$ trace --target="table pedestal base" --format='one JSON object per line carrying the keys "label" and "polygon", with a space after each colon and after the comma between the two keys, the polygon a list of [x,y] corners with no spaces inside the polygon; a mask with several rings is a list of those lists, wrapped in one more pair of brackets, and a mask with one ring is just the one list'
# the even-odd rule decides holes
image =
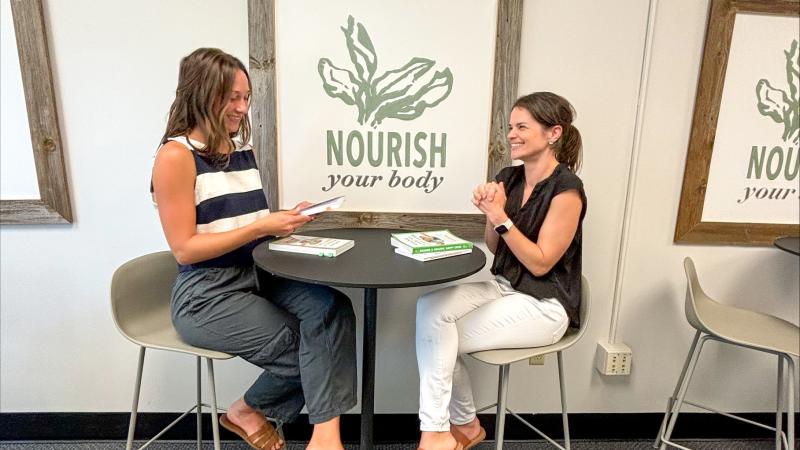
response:
{"label": "table pedestal base", "polygon": [[361,437],[360,446],[361,450],[373,450],[374,390],[374,384],[376,341],[377,303],[377,288],[364,288],[364,314],[362,378],[361,409]]}

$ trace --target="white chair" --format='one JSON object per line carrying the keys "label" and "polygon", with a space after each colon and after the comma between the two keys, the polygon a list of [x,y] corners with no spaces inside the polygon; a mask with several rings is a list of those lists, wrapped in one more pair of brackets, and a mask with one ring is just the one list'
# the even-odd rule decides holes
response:
{"label": "white chair", "polygon": [[[570,450],[570,444],[566,394],[563,366],[562,352],[577,342],[583,335],[589,322],[590,304],[590,287],[587,279],[582,277],[580,317],[580,325],[579,329],[569,328],[560,341],[549,346],[514,349],[501,349],[476,352],[469,354],[476,359],[489,364],[499,366],[498,398],[496,403],[480,409],[478,412],[497,406],[496,427],[496,449],[501,450],[503,446],[503,440],[506,411],[555,446],[563,450]],[[510,372],[510,364],[555,352],[557,355],[559,384],[560,388],[564,439],[565,446],[562,446],[525,420],[519,415],[507,408],[507,389]]]}
{"label": "white chair", "polygon": [[[220,450],[219,431],[216,412],[225,410],[217,408],[214,377],[213,360],[217,359],[221,360],[233,358],[230,354],[199,348],[186,344],[181,340],[171,322],[170,307],[171,290],[177,274],[177,264],[171,252],[158,252],[136,258],[120,266],[114,273],[111,285],[111,303],[113,319],[120,333],[130,341],[140,346],[136,379],[126,449],[132,450],[143,369],[145,350],[149,348],[189,354],[196,357],[196,388],[197,402],[139,449],[143,449],[160,437],[184,417],[196,409],[197,435],[197,449],[201,449],[202,440],[201,429],[202,406],[211,407],[214,450]],[[202,403],[201,386],[201,358],[206,358],[210,389],[211,405]]]}
{"label": "white chair", "polygon": [[[682,449],[691,450],[669,440],[681,409],[684,403],[767,429],[776,431],[776,449],[785,448],[791,450],[795,449],[794,426],[794,400],[795,374],[792,356],[797,357],[800,352],[800,328],[782,319],[768,315],[719,303],[710,298],[701,288],[693,261],[688,257],[683,260],[687,281],[687,291],[685,303],[685,316],[690,325],[697,330],[673,394],[669,400],[659,433],[654,446],[664,450],[667,445]],[[686,393],[703,346],[708,340],[712,340],[772,354],[778,355],[777,400],[776,426],[772,427],[716,410],[710,407],[685,400]],[[784,400],[787,406],[788,418],[787,422],[788,435],[782,431],[782,420]],[[784,362],[789,370],[784,375]]]}

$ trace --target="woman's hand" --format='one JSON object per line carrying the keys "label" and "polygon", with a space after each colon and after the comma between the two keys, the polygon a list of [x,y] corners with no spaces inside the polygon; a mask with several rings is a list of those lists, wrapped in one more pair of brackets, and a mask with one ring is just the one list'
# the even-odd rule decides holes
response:
{"label": "woman's hand", "polygon": [[497,183],[493,182],[489,182],[477,186],[473,191],[473,204],[486,215],[487,219],[495,226],[506,221],[509,218],[505,212],[505,206],[507,199],[503,182]]}
{"label": "woman's hand", "polygon": [[473,191],[472,203],[477,207],[479,207],[481,201],[487,200],[492,201],[493,200],[497,184],[493,182],[489,182],[487,183],[483,183],[478,185]]}
{"label": "woman's hand", "polygon": [[300,210],[313,204],[304,201],[299,204],[290,210],[284,210],[271,213],[257,222],[260,231],[263,236],[267,235],[286,236],[292,234],[299,228],[306,223],[314,219],[313,217],[300,214]]}

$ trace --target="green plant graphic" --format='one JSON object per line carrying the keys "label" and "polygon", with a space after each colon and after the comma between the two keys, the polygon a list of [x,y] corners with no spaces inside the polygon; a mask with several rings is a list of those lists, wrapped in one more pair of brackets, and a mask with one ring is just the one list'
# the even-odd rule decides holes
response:
{"label": "green plant graphic", "polygon": [[792,141],[796,144],[800,143],[800,98],[798,92],[798,84],[800,84],[800,65],[799,61],[800,49],[798,45],[798,40],[793,40],[789,49],[784,51],[786,59],[786,73],[789,90],[788,94],[780,89],[773,88],[767,79],[760,79],[756,86],[756,93],[758,100],[758,111],[764,116],[770,117],[774,122],[784,124],[782,139],[786,142]]}
{"label": "green plant graphic", "polygon": [[353,16],[348,16],[347,26],[341,28],[344,33],[351,62],[355,68],[355,74],[349,70],[335,66],[329,58],[320,58],[318,65],[318,71],[323,83],[323,89],[331,98],[338,98],[348,105],[355,105],[358,109],[358,124],[368,124],[374,128],[385,119],[413,120],[423,114],[425,110],[436,106],[449,96],[452,89],[453,76],[449,68],[434,72],[432,76],[426,76],[435,64],[434,60],[418,57],[414,57],[400,68],[387,71],[376,78],[377,58],[374,46],[363,24],[355,22]]}

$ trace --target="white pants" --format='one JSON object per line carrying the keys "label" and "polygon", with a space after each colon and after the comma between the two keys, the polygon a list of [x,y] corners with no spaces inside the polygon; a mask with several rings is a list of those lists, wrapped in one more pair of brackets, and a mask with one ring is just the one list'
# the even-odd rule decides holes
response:
{"label": "white pants", "polygon": [[567,329],[569,321],[564,308],[556,299],[540,299],[515,291],[503,277],[498,276],[495,280],[457,285],[430,292],[418,299],[416,317],[416,350],[420,381],[420,404],[419,415],[422,431],[449,431],[450,422],[459,425],[471,422],[477,416],[469,378],[462,355],[477,351],[501,348],[523,348],[549,345],[559,341]]}

